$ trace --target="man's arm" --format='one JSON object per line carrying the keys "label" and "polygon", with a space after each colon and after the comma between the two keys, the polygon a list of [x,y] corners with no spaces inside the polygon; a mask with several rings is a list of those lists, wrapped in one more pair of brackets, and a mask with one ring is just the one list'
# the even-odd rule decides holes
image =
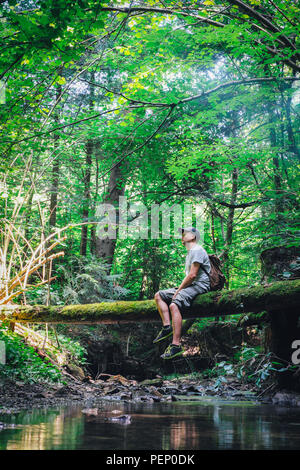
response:
{"label": "man's arm", "polygon": [[175,293],[172,298],[173,299],[174,299],[180,290],[191,285],[194,281],[198,273],[200,267],[200,263],[196,262],[193,262],[189,273],[184,279]]}

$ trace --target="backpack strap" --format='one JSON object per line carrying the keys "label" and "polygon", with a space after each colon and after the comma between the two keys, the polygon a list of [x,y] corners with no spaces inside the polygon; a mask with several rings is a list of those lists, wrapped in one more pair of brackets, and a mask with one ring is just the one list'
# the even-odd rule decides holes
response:
{"label": "backpack strap", "polygon": [[210,279],[209,273],[207,271],[204,267],[203,265],[199,266],[201,267],[204,272],[205,272],[209,279]]}

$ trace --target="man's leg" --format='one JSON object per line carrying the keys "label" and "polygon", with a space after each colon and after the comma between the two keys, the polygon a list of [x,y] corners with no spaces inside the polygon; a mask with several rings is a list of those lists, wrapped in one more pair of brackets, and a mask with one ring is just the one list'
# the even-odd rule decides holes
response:
{"label": "man's leg", "polygon": [[169,326],[170,324],[170,319],[169,308],[166,302],[163,301],[159,293],[160,292],[157,292],[154,297],[160,316],[162,320],[163,326]]}
{"label": "man's leg", "polygon": [[184,351],[180,344],[182,324],[182,317],[179,308],[175,303],[171,302],[169,307],[171,312],[172,317],[173,333],[173,340],[172,342],[161,356],[162,359],[172,359],[182,355]]}
{"label": "man's leg", "polygon": [[180,346],[181,333],[182,325],[182,317],[180,311],[178,307],[175,303],[171,303],[170,305],[170,309],[172,317],[173,331],[173,339],[172,344]]}
{"label": "man's leg", "polygon": [[171,294],[168,290],[164,290],[166,291],[163,291],[164,298],[166,298],[167,302],[165,302],[159,292],[156,293],[154,298],[163,324],[163,327],[156,337],[153,341],[154,345],[155,344],[159,342],[162,341],[171,335],[173,331],[171,326],[170,323],[170,317],[168,303],[167,303],[173,294],[171,291]]}

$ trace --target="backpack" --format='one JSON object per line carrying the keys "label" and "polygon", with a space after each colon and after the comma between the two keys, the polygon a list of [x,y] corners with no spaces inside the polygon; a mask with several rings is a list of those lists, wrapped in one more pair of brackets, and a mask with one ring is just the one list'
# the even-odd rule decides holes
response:
{"label": "backpack", "polygon": [[201,265],[202,268],[209,277],[210,281],[210,290],[213,291],[222,290],[226,281],[225,277],[220,268],[221,264],[221,260],[214,254],[209,254],[211,255],[208,255],[210,261],[211,267],[210,273],[207,272],[205,268]]}

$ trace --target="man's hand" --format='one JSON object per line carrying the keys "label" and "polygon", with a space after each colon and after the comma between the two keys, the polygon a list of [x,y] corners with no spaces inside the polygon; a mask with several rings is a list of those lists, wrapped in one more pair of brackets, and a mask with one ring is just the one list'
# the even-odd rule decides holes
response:
{"label": "man's hand", "polygon": [[180,290],[185,288],[191,285],[194,281],[196,277],[200,267],[200,263],[196,262],[193,262],[189,273],[184,279],[180,285],[177,289],[172,298],[172,301],[176,297]]}
{"label": "man's hand", "polygon": [[172,298],[172,300],[175,299],[175,298],[177,295],[179,291],[179,289],[177,289]]}

